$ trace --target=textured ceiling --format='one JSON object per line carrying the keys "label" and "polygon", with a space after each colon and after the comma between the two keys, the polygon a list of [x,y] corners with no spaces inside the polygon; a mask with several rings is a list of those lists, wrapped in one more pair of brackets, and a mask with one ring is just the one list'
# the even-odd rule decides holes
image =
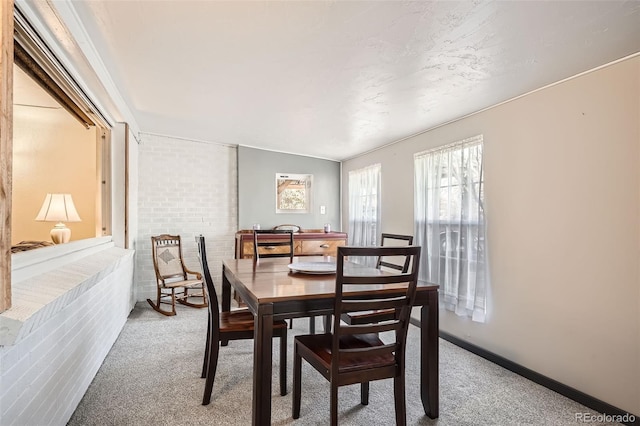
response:
{"label": "textured ceiling", "polygon": [[379,147],[568,77],[640,51],[640,1],[547,1],[543,2],[423,1],[259,1],[87,1],[71,3],[143,132],[268,149],[341,160]]}

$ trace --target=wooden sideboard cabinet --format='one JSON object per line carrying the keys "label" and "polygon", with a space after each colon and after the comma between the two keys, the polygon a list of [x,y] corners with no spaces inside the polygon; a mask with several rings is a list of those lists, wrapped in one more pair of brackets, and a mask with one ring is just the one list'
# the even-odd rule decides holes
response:
{"label": "wooden sideboard cabinet", "polygon": [[[330,233],[302,231],[304,232],[294,233],[294,256],[317,255],[336,256],[337,252],[337,247],[346,245],[347,241],[347,234],[340,232],[328,232]],[[237,259],[248,258],[253,258],[254,251],[253,244],[253,231],[249,230],[245,230],[236,232],[235,249],[235,256]],[[270,236],[269,238],[275,240],[283,239],[287,238],[286,234]],[[280,248],[279,246],[274,246],[271,253]],[[269,247],[262,247],[260,251],[265,250],[269,250]]]}

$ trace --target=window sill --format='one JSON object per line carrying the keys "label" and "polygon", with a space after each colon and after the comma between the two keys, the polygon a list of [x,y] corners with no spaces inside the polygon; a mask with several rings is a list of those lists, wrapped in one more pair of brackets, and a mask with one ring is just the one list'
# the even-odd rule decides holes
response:
{"label": "window sill", "polygon": [[20,252],[12,254],[12,286],[13,286],[28,278],[48,272],[72,261],[77,260],[88,255],[104,249],[107,246],[113,246],[112,240],[111,236],[95,238],[69,242],[70,243],[44,247],[28,251]]}
{"label": "window sill", "polygon": [[133,251],[115,247],[111,237],[103,237],[79,241],[57,246],[46,247],[26,252],[12,254],[12,307],[0,315],[0,346],[14,345],[20,341],[89,290],[117,268],[125,260],[133,256]]}

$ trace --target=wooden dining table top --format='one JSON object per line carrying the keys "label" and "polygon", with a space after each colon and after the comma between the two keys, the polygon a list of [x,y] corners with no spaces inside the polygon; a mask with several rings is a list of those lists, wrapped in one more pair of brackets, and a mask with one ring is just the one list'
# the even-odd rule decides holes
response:
{"label": "wooden dining table top", "polygon": [[[237,280],[236,286],[245,287],[247,292],[259,303],[274,303],[282,301],[327,298],[333,298],[335,294],[336,273],[318,274],[312,274],[292,271],[288,265],[292,263],[289,257],[285,258],[278,258],[260,259],[257,263],[252,259],[228,259],[223,261],[224,266]],[[349,286],[345,286],[345,295],[350,293],[354,296],[370,294],[374,292],[378,294],[387,292],[392,293],[407,286],[403,283],[398,284],[376,285],[360,285],[349,292]],[[373,267],[369,267],[349,262],[345,264],[344,275],[359,275],[368,276],[383,275],[387,273]],[[328,256],[302,256],[293,258],[293,263],[308,262],[335,262],[336,258]],[[438,285],[418,285],[418,291],[431,290]]]}

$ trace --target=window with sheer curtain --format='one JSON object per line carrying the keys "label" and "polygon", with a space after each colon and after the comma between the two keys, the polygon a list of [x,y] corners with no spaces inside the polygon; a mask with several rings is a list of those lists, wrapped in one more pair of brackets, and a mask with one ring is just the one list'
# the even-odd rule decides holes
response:
{"label": "window with sheer curtain", "polygon": [[486,223],[484,211],[483,150],[483,136],[477,136],[446,146],[415,154],[415,234],[416,244],[422,246],[420,270],[420,281],[438,283],[441,287],[441,296],[445,309],[453,311],[458,315],[470,317],[475,321],[484,322],[486,313],[486,292],[489,280],[486,244]]}
{"label": "window with sheer curtain", "polygon": [[[380,196],[381,164],[375,164],[361,169],[350,171],[348,184],[349,192],[349,244],[355,246],[372,246],[377,245],[377,235],[380,228]],[[374,262],[369,266],[375,266],[374,259],[351,259],[357,262],[364,263]]]}

